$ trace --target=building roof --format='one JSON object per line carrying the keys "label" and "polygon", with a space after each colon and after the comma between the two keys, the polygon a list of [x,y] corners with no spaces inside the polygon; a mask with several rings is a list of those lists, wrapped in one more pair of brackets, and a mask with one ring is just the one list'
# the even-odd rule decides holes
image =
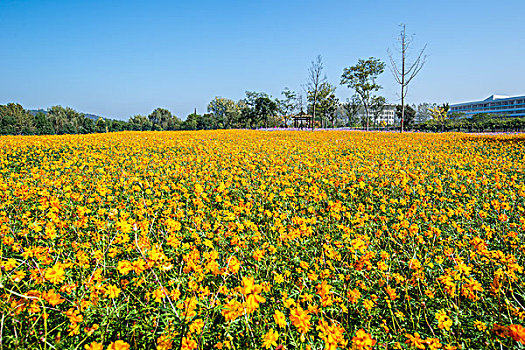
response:
{"label": "building roof", "polygon": [[494,94],[490,96],[483,101],[491,101],[499,99],[503,99],[510,98],[510,96],[500,95],[496,95]]}
{"label": "building roof", "polygon": [[515,96],[509,97],[511,96],[499,95],[494,94],[483,100],[474,100],[474,101],[458,103],[454,104],[450,104],[451,108],[453,105],[454,107],[458,106],[467,105],[485,102],[496,101],[510,100],[517,99],[525,99],[525,95]]}

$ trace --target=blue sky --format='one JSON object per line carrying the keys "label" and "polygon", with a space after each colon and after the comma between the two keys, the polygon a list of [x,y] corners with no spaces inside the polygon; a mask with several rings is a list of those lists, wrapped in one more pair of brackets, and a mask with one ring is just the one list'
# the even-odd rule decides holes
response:
{"label": "blue sky", "polygon": [[[165,107],[183,119],[196,108],[202,114],[212,97],[219,96],[239,100],[246,90],[267,92],[277,98],[284,87],[299,91],[305,83],[309,64],[318,54],[322,55],[328,81],[338,86],[336,93],[343,101],[353,93],[339,83],[343,68],[354,65],[358,59],[373,56],[388,62],[387,48],[395,49],[400,23],[406,23],[408,33],[413,33],[416,49],[427,43],[427,64],[411,85],[407,99],[409,103],[428,102],[452,103],[484,98],[494,93],[512,95],[525,94],[523,59],[525,55],[525,1],[407,1],[331,1],[287,0],[245,1],[122,1],[100,0],[79,1],[23,0],[0,0],[0,103],[18,102],[27,108],[45,108],[58,104],[72,107],[80,111],[126,120],[133,114],[147,114],[157,107]],[[398,102],[398,88],[390,72],[386,70],[379,80],[384,87],[381,93],[391,102]]]}

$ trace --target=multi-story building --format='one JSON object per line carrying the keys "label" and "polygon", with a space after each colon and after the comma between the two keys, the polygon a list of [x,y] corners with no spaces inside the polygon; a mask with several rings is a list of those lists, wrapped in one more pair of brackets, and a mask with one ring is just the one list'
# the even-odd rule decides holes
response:
{"label": "multi-story building", "polygon": [[450,105],[449,113],[463,113],[465,117],[469,117],[473,115],[482,113],[487,114],[491,114],[503,117],[520,117],[525,116],[525,96],[517,96],[513,97],[498,95],[493,95],[482,101],[468,102]]}
{"label": "multi-story building", "polygon": [[[377,117],[377,121],[375,118],[375,114],[373,109],[370,109],[369,112],[370,124],[375,122],[379,125],[394,125],[396,116],[395,117],[396,105],[394,104],[385,104],[383,109]],[[365,115],[365,111],[362,106],[359,113],[359,118],[363,119]]]}

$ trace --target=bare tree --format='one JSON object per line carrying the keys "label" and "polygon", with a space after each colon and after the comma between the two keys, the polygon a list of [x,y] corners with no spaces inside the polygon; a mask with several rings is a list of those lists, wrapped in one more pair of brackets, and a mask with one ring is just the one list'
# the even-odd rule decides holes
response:
{"label": "bare tree", "polygon": [[316,109],[317,101],[319,93],[321,86],[326,80],[326,76],[323,76],[323,68],[322,58],[319,54],[314,62],[313,60],[310,67],[308,70],[307,85],[307,95],[310,94],[314,98],[312,99],[313,105],[312,130],[314,130],[314,123],[316,115]]}
{"label": "bare tree", "polygon": [[405,24],[401,24],[402,29],[398,40],[400,45],[401,63],[397,62],[393,57],[392,53],[388,50],[390,61],[390,69],[396,81],[401,86],[401,104],[402,108],[401,115],[401,132],[403,132],[404,128],[405,105],[404,101],[407,93],[409,84],[424,66],[427,56],[424,54],[427,44],[419,52],[416,59],[412,62],[408,62],[408,55],[413,43],[413,36],[407,38],[405,28]]}

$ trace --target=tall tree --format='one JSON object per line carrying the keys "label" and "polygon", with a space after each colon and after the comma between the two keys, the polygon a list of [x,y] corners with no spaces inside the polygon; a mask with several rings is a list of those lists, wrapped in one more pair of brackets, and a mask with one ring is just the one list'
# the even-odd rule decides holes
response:
{"label": "tall tree", "polygon": [[399,63],[393,58],[393,54],[389,51],[390,64],[390,68],[396,81],[400,85],[401,93],[401,105],[402,109],[401,114],[401,133],[404,129],[405,105],[405,98],[408,90],[408,86],[410,83],[424,66],[426,59],[424,52],[426,48],[426,44],[419,52],[416,59],[410,63],[408,55],[413,43],[413,36],[407,38],[405,28],[405,24],[401,24],[402,28],[398,39],[400,46],[399,50],[401,57]]}
{"label": "tall tree", "polygon": [[[316,98],[312,90],[308,92],[307,100],[310,102],[309,109],[311,111],[315,109],[317,112],[317,114],[321,120],[321,125],[326,126],[325,120],[330,121],[332,127],[334,127],[335,123],[336,114],[339,101],[335,94],[336,87],[331,84],[327,82],[323,82],[319,87],[319,90]],[[314,103],[315,98],[317,101]]]}
{"label": "tall tree", "polygon": [[431,119],[430,108],[435,108],[437,104],[433,103],[420,103],[419,105],[418,103],[416,110],[417,110],[416,117],[416,122],[419,124],[427,121]]}
{"label": "tall tree", "polygon": [[268,128],[270,118],[275,116],[278,111],[278,106],[276,102],[268,96],[259,96],[255,101],[255,115],[259,121],[263,122],[265,127]]}
{"label": "tall tree", "polygon": [[372,96],[371,101],[370,107],[372,114],[373,118],[373,122],[375,126],[378,126],[378,120],[382,114],[385,108],[386,103],[386,99],[382,96]]}
{"label": "tall tree", "polygon": [[225,98],[220,97],[216,97],[207,105],[208,112],[212,113],[216,121],[217,128],[228,128],[238,126],[236,125],[239,121],[240,115],[240,109],[236,102],[232,100]]}
{"label": "tall tree", "polygon": [[360,110],[361,110],[362,106],[360,98],[356,95],[354,95],[349,99],[347,99],[347,102],[343,104],[343,107],[348,120],[347,125],[350,126],[354,126],[359,123],[359,118],[358,118]]}
{"label": "tall tree", "polygon": [[245,125],[254,128],[263,125],[267,128],[271,117],[275,117],[279,110],[277,102],[271,98],[268,94],[261,92],[246,91],[246,97],[242,100],[238,102],[241,110],[242,120],[244,121]]}
{"label": "tall tree", "polygon": [[404,113],[404,125],[406,129],[410,128],[414,123],[417,114],[416,110],[412,107],[408,105],[404,106],[404,108],[400,105],[396,105],[396,109],[395,113],[397,118],[401,120],[402,117],[403,119],[402,113]]}
{"label": "tall tree", "polygon": [[181,129],[186,130],[197,130],[198,128],[198,121],[203,117],[195,112],[193,113],[188,115],[185,121],[182,122],[182,124]]}
{"label": "tall tree", "polygon": [[138,131],[142,131],[151,130],[152,126],[152,124],[148,117],[141,115],[134,115],[136,116],[132,116],[129,120],[130,129],[133,130]]}
{"label": "tall tree", "polygon": [[377,77],[384,72],[385,64],[377,58],[370,57],[368,60],[360,59],[356,65],[348,68],[345,68],[341,77],[341,85],[346,85],[350,88],[353,89],[360,98],[365,110],[366,130],[369,130],[369,112],[372,94],[372,92],[377,91],[383,87],[375,82]]}
{"label": "tall tree", "polygon": [[[311,62],[311,65],[308,70],[307,85],[307,94],[312,95],[313,113],[313,118],[315,121],[316,115],[316,108],[318,96],[321,86],[326,80],[326,76],[323,73],[323,66],[322,59],[321,55],[318,55],[315,60]],[[314,130],[314,123],[312,123],[312,130]]]}
{"label": "tall tree", "polygon": [[55,133],[55,130],[54,130],[50,120],[46,114],[41,111],[38,111],[35,116],[34,119],[36,134],[41,135],[50,135]]}
{"label": "tall tree", "polygon": [[297,95],[294,91],[290,90],[286,87],[280,94],[284,97],[282,100],[278,100],[279,110],[282,116],[284,124],[288,127],[288,122],[295,111],[296,111],[298,103],[297,102]]}
{"label": "tall tree", "polygon": [[173,122],[173,116],[169,110],[162,108],[156,108],[148,117],[152,125],[152,130],[168,130],[172,126]]}
{"label": "tall tree", "polygon": [[0,105],[0,124],[2,128],[2,133],[7,134],[35,134],[34,121],[33,116],[18,103],[9,103],[6,105]]}
{"label": "tall tree", "polygon": [[65,108],[61,106],[53,106],[47,110],[48,117],[52,124],[56,134],[65,134],[82,133],[82,126],[83,126],[85,117],[84,114],[80,113],[69,107]]}
{"label": "tall tree", "polygon": [[431,114],[433,119],[441,126],[441,130],[443,133],[445,126],[445,124],[448,118],[449,104],[447,103],[435,108],[431,108],[430,111]]}

